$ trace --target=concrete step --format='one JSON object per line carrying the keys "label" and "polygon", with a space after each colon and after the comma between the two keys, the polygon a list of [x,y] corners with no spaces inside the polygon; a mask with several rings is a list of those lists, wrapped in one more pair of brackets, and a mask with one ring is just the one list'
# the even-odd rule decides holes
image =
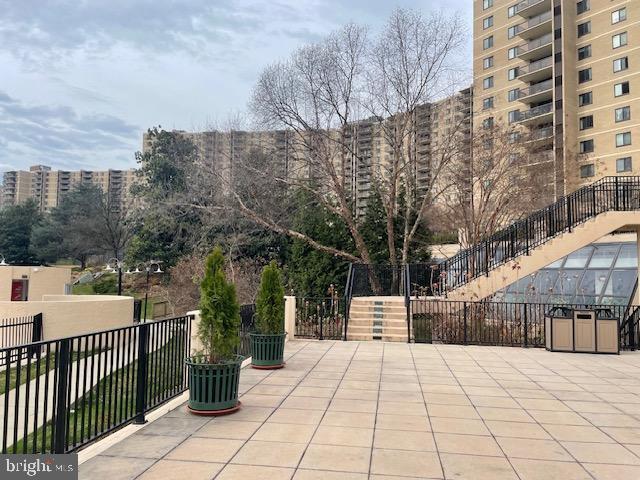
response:
{"label": "concrete step", "polygon": [[[371,319],[350,318],[348,325],[349,327],[354,326],[372,326],[375,320]],[[381,324],[389,327],[406,326],[406,319],[399,320],[387,319],[381,319]]]}
{"label": "concrete step", "polygon": [[378,319],[402,321],[406,321],[406,314],[392,314],[386,313],[378,314],[368,313],[357,312],[353,313],[350,313],[349,318],[352,319]]}
{"label": "concrete step", "polygon": [[352,303],[350,309],[352,311],[356,310],[357,311],[376,311],[380,310],[391,311],[406,311],[406,308],[404,302],[400,305],[395,304],[391,305],[378,305],[356,304]]}
{"label": "concrete step", "polygon": [[347,340],[352,341],[372,341],[373,339],[372,335],[371,334],[367,335],[357,334],[348,334],[347,336]]}

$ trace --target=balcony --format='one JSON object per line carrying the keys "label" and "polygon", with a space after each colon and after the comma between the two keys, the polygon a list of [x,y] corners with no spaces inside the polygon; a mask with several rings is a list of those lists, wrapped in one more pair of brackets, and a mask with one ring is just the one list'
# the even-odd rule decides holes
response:
{"label": "balcony", "polygon": [[518,46],[518,56],[520,59],[528,61],[534,59],[548,56],[552,54],[552,46],[553,36],[550,32],[524,44]]}
{"label": "balcony", "polygon": [[526,103],[539,103],[546,100],[550,100],[553,95],[553,80],[549,79],[532,85],[527,88],[521,89],[518,94],[518,99]]}
{"label": "balcony", "polygon": [[551,32],[551,28],[552,12],[549,10],[533,17],[518,26],[518,35],[525,40],[529,40],[537,38],[544,34]]}
{"label": "balcony", "polygon": [[552,77],[553,57],[551,56],[532,62],[518,69],[518,78],[525,82],[539,82]]}
{"label": "balcony", "polygon": [[551,0],[524,0],[517,5],[517,13],[525,18],[533,16],[541,13],[545,11],[551,11]]}
{"label": "balcony", "polygon": [[551,122],[553,117],[553,103],[547,103],[530,109],[526,111],[520,112],[518,120],[519,123],[530,125],[539,125],[545,123]]}
{"label": "balcony", "polygon": [[554,136],[554,126],[547,126],[537,129],[533,129],[529,132],[529,136],[525,139],[526,143],[534,145],[547,144],[552,144]]}

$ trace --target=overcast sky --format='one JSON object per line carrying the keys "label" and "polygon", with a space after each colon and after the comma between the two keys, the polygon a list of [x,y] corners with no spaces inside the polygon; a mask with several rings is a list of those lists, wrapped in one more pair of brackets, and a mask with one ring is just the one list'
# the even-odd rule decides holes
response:
{"label": "overcast sky", "polygon": [[315,40],[344,23],[351,21],[368,24],[375,32],[395,6],[462,13],[467,23],[471,22],[471,0],[312,0],[0,0],[0,170],[25,169],[34,164],[45,164],[62,169],[94,169],[135,167],[134,152],[140,149],[142,132],[156,124],[171,129],[201,130],[245,109],[254,81],[264,65],[286,56],[301,44]]}

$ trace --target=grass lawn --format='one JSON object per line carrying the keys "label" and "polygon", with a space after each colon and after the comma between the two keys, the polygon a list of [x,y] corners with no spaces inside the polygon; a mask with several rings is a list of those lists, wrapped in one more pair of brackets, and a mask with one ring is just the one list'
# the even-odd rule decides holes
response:
{"label": "grass lawn", "polygon": [[[105,377],[75,402],[69,409],[67,439],[69,451],[110,430],[117,428],[130,420],[135,413],[137,359],[135,361]],[[183,391],[185,344],[185,336],[179,333],[173,335],[167,344],[148,355],[147,390],[147,405],[154,405]],[[46,425],[28,435],[27,440],[21,440],[14,446],[8,447],[8,453],[17,453],[48,452],[52,451],[53,429],[52,422],[48,421]]]}

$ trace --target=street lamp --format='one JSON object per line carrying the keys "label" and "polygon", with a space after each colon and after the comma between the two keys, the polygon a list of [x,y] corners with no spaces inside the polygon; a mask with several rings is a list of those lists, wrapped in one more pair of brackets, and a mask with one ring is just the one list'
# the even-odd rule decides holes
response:
{"label": "street lamp", "polygon": [[[149,287],[149,280],[151,274],[159,274],[164,273],[161,267],[162,261],[156,260],[150,260],[137,265],[134,271],[127,270],[127,274],[137,274],[145,272],[146,274],[145,291],[144,314],[143,322],[146,322],[147,316],[147,307]],[[139,265],[143,265],[143,270],[140,270]]]}
{"label": "street lamp", "polygon": [[115,273],[117,270],[118,276],[118,296],[122,295],[122,270],[124,267],[124,262],[114,257],[108,260],[105,267],[105,271],[109,273]]}

